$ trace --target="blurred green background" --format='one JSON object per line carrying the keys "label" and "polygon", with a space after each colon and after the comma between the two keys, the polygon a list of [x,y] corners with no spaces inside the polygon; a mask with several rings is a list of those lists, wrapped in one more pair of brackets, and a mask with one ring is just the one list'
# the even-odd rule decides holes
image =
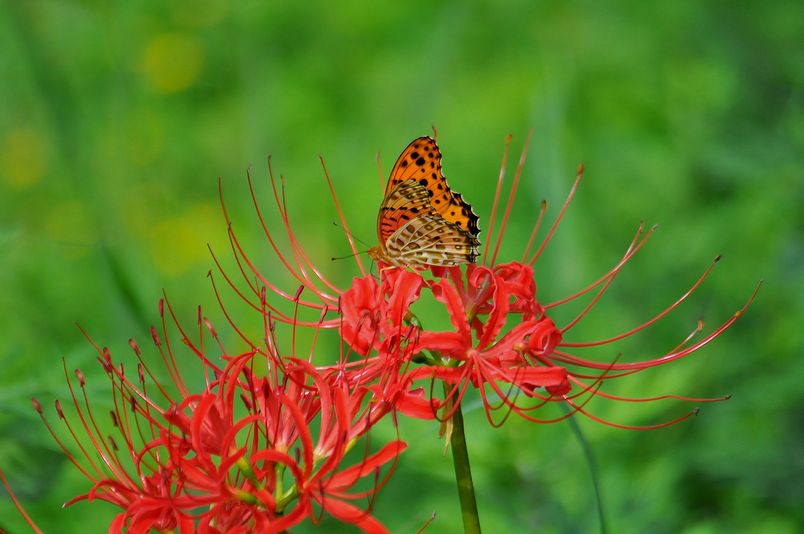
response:
{"label": "blurred green background", "polygon": [[[512,162],[531,128],[535,131],[502,257],[519,257],[541,198],[549,199],[553,216],[571,184],[577,163],[586,163],[586,179],[536,274],[542,298],[549,302],[581,288],[616,262],[641,219],[662,227],[571,337],[579,341],[617,334],[671,304],[720,252],[725,257],[699,292],[657,327],[600,355],[608,361],[620,350],[627,361],[658,355],[674,346],[703,316],[709,329],[727,319],[765,279],[759,298],[737,325],[693,357],[627,380],[612,391],[629,394],[734,395],[729,402],[707,405],[698,417],[667,429],[645,432],[619,430],[577,418],[596,457],[610,532],[630,533],[800,532],[804,525],[804,398],[802,238],[802,97],[804,14],[800,2],[451,2],[272,2],[207,0],[155,2],[5,1],[0,2],[0,464],[45,532],[104,532],[114,509],[100,505],[60,505],[89,486],[56,449],[29,403],[37,395],[52,415],[52,400],[68,397],[60,362],[86,370],[101,407],[109,391],[76,322],[122,356],[129,336],[146,346],[148,325],[158,320],[156,303],[164,287],[179,315],[191,326],[198,303],[214,314],[215,302],[206,274],[213,265],[206,243],[227,258],[226,227],[216,199],[219,176],[238,232],[265,273],[277,270],[252,213],[245,177],[249,165],[259,182],[267,176],[266,156],[286,178],[293,226],[321,268],[343,284],[357,272],[352,261],[329,262],[329,257],[349,253],[326,193],[318,155],[324,156],[355,235],[373,245],[375,215],[381,194],[375,159],[380,152],[385,173],[405,144],[437,126],[447,179],[471,202],[486,227],[506,133],[514,134]],[[598,522],[588,465],[567,423],[541,427],[513,419],[494,431],[476,409],[467,415],[468,439],[486,532],[596,532]],[[431,532],[460,532],[457,497],[434,424],[405,424],[402,437],[413,443],[377,504],[377,514],[393,532],[413,532],[437,511]],[[624,424],[650,424],[680,415],[690,407],[673,401],[645,406],[596,401],[588,407],[596,414]],[[28,530],[4,495],[0,500],[0,527],[14,533]],[[262,183],[263,205],[270,212],[269,190]]]}

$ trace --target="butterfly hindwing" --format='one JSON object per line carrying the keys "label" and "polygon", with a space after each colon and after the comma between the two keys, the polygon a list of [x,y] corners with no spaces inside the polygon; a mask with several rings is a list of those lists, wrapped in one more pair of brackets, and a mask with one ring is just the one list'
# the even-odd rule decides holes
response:
{"label": "butterfly hindwing", "polygon": [[432,213],[417,217],[398,229],[386,242],[386,250],[389,257],[394,258],[397,263],[405,265],[423,265],[452,266],[464,263],[474,263],[478,253],[479,241],[461,228],[447,221],[436,213]]}

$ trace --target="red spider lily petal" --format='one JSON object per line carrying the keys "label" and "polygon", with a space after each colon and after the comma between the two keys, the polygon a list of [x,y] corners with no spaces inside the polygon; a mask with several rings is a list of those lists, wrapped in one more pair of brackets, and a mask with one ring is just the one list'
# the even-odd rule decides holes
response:
{"label": "red spider lily petal", "polygon": [[308,487],[310,491],[310,497],[316,501],[323,509],[341,521],[354,524],[366,532],[377,533],[388,532],[383,525],[367,512],[349,503],[345,499],[351,497],[344,492],[348,490],[360,479],[370,474],[375,473],[384,465],[390,461],[394,460],[408,447],[405,442],[397,440],[388,444],[379,451],[366,458],[358,465],[346,469],[327,478],[320,483]]}
{"label": "red spider lily petal", "polygon": [[527,337],[528,348],[532,355],[551,355],[562,339],[562,334],[550,318],[545,316],[540,319],[529,333]]}
{"label": "red spider lily petal", "polygon": [[[472,339],[470,327],[466,318],[466,313],[463,300],[457,289],[448,279],[443,278],[434,283],[430,284],[430,288],[434,297],[439,301],[445,304],[446,310],[455,329],[454,335],[447,336],[445,339],[451,339],[457,342],[462,346],[471,345]],[[425,347],[430,347],[420,336],[419,343]]]}
{"label": "red spider lily petal", "polygon": [[171,530],[175,528],[178,522],[173,509],[169,504],[157,499],[149,499],[147,498],[133,502],[127,512],[129,516],[128,530],[132,532],[143,533],[149,533],[152,529],[161,530]]}
{"label": "red spider lily petal", "polygon": [[532,394],[536,388],[545,388],[548,393],[553,396],[562,396],[569,392],[571,388],[567,370],[561,367],[527,367],[514,374],[516,380],[511,379],[509,374],[509,382],[519,385],[523,392]]}
{"label": "red spider lily petal", "polygon": [[[479,338],[477,345],[477,349],[484,349],[495,340],[503,328],[506,322],[510,308],[509,299],[509,292],[506,284],[499,280],[497,275],[485,277],[486,282],[492,294],[492,299],[493,305],[486,321],[480,329]],[[473,274],[482,272],[478,268]]]}
{"label": "red spider lily petal", "polygon": [[516,262],[494,266],[494,276],[504,284],[513,300],[510,307],[512,312],[521,313],[523,319],[529,319],[543,315],[543,309],[536,299],[536,285],[532,266]]}
{"label": "red spider lily petal", "polygon": [[401,269],[389,269],[387,275],[382,278],[384,293],[389,295],[386,308],[384,310],[384,317],[393,328],[402,323],[407,313],[410,306],[419,296],[423,283],[423,279],[420,274],[412,271]]}
{"label": "red spider lily petal", "polygon": [[[202,452],[206,455],[221,455],[221,440],[230,426],[224,421],[216,405],[219,401],[218,395],[210,393],[200,395],[193,395],[184,400],[179,406],[172,407],[165,412],[164,416],[167,421],[193,440],[192,447],[197,451]],[[184,410],[191,410],[191,418],[184,414]]]}
{"label": "red spider lily petal", "polygon": [[456,332],[432,332],[426,331],[420,333],[417,342],[417,347],[421,350],[428,350],[460,360],[465,359],[466,352],[471,346],[471,338],[467,339],[463,334]]}
{"label": "red spider lily petal", "polygon": [[384,534],[389,532],[376,518],[365,511],[347,502],[330,497],[319,501],[319,503],[327,512],[340,521],[353,524],[365,532],[371,534]]}
{"label": "red spider lily petal", "polygon": [[405,388],[396,396],[393,405],[394,409],[400,413],[408,417],[427,420],[435,418],[437,412],[441,405],[441,401],[436,398],[428,398],[425,394],[424,388],[418,388],[411,390]]}
{"label": "red spider lily petal", "polygon": [[329,478],[327,485],[328,491],[338,491],[350,488],[361,478],[369,474],[388,462],[398,457],[407,447],[407,443],[400,440],[396,440],[384,446],[381,450],[366,458],[358,465],[343,470]]}
{"label": "red spider lily petal", "polygon": [[199,520],[195,526],[195,530],[190,530],[199,534],[224,534],[256,532],[266,532],[271,520],[264,514],[260,513],[253,505],[240,502],[227,502],[216,506]]}
{"label": "red spider lily petal", "polygon": [[352,287],[343,294],[340,299],[340,309],[343,319],[341,332],[345,342],[358,354],[365,355],[380,341],[380,335],[382,296],[379,285],[373,277],[354,278]]}
{"label": "red spider lily petal", "polygon": [[409,328],[405,327],[404,320],[412,303],[417,300],[424,282],[419,274],[402,269],[386,268],[387,275],[382,277],[382,282],[379,286],[373,277],[354,278],[352,287],[343,294],[340,301],[340,310],[342,317],[341,333],[345,342],[358,354],[367,355],[371,349],[383,350],[383,344],[388,347],[399,343],[401,339],[408,337]]}
{"label": "red spider lily petal", "polygon": [[181,513],[168,501],[146,497],[132,502],[126,511],[117,515],[110,526],[109,532],[126,532],[147,534],[153,530],[164,531],[174,530],[178,527],[180,532],[193,532],[193,521],[191,517]]}
{"label": "red spider lily petal", "polygon": [[[569,386],[567,370],[561,367],[505,366],[477,355],[471,359],[471,365],[456,368],[438,367],[427,369],[418,369],[417,378],[433,376],[450,384],[459,384],[469,378],[475,387],[479,387],[484,383],[499,381],[517,386],[526,393],[530,392],[539,387],[550,389],[564,390]],[[471,371],[479,366],[479,370],[476,374]],[[484,364],[480,364],[481,359]]]}

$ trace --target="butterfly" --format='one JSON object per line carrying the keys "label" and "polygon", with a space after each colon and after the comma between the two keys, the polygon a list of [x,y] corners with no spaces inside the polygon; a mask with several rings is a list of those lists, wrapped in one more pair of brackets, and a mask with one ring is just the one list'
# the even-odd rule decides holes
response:
{"label": "butterfly", "polygon": [[369,249],[368,254],[372,259],[396,266],[453,266],[466,263],[475,263],[478,254],[479,240],[478,217],[462,196],[449,188],[441,169],[441,153],[434,139],[427,137],[421,137],[412,141],[399,156],[391,172],[377,219],[379,246]]}

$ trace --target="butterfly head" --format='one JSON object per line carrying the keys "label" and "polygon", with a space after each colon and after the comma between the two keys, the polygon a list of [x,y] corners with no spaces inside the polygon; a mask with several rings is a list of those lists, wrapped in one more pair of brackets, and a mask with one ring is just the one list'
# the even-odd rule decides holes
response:
{"label": "butterfly head", "polygon": [[380,246],[376,246],[370,248],[366,251],[368,255],[372,260],[376,261],[380,261],[384,259],[384,255],[382,251]]}

